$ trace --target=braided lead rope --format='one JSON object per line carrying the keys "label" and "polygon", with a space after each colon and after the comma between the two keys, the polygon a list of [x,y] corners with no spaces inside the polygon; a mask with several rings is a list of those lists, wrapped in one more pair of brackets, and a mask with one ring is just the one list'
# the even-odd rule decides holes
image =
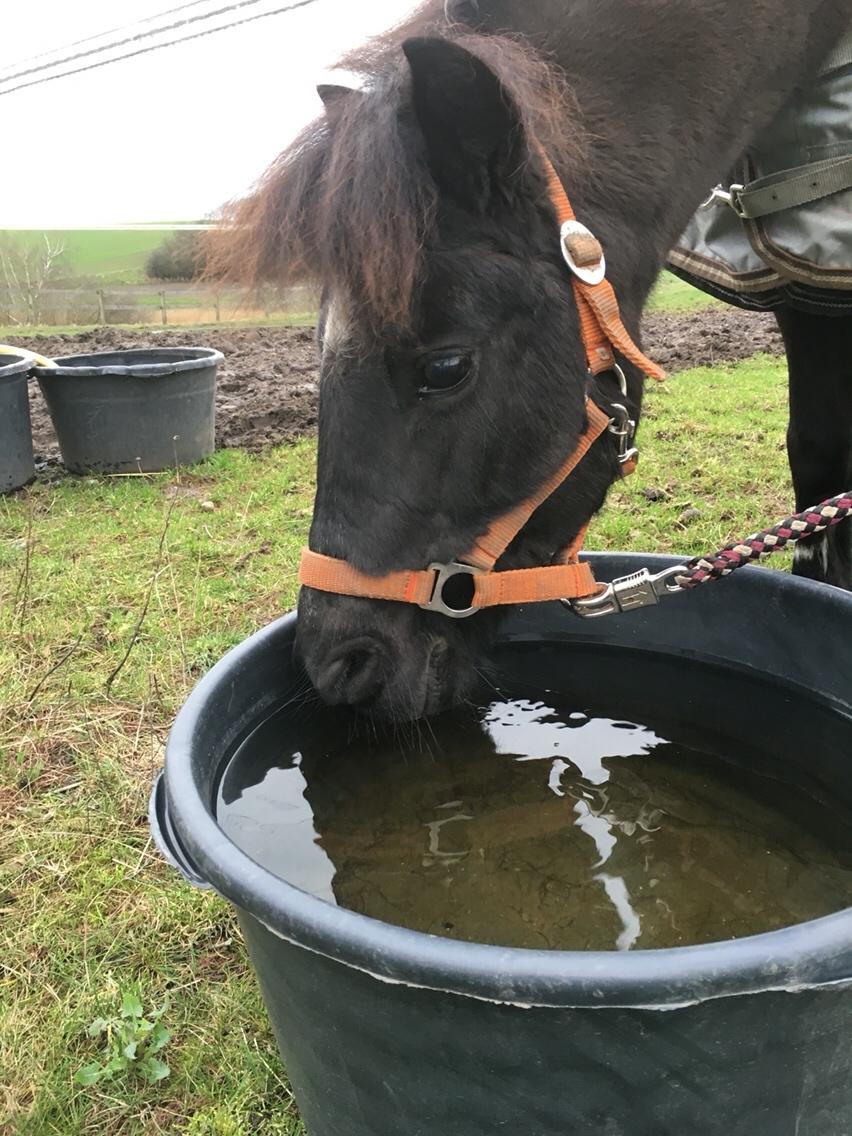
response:
{"label": "braided lead rope", "polygon": [[696,557],[685,566],[686,570],[675,577],[675,583],[685,590],[725,576],[748,563],[758,560],[810,536],[817,534],[842,521],[852,514],[852,491],[827,499],[821,504],[789,517],[770,529],[755,534],[740,542],[730,544],[710,557]]}

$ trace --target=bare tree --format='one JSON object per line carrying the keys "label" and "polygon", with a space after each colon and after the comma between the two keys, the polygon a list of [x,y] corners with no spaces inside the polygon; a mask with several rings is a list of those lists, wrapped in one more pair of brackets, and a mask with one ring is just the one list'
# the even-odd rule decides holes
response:
{"label": "bare tree", "polygon": [[66,250],[65,243],[44,233],[40,242],[30,243],[7,238],[0,242],[0,271],[5,288],[10,321],[18,324],[40,324],[42,296],[46,288],[57,271],[60,260]]}

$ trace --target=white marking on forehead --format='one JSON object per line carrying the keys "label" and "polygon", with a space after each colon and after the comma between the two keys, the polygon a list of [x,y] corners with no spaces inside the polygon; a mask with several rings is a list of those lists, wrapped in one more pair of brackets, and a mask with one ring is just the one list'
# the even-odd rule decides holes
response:
{"label": "white marking on forehead", "polygon": [[328,302],[326,309],[323,330],[323,349],[328,348],[339,351],[350,337],[351,325],[349,307],[339,296],[334,296]]}

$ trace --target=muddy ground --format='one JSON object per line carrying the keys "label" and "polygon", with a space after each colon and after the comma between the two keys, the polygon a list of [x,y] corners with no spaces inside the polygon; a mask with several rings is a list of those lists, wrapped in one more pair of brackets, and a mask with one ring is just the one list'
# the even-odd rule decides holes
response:
{"label": "muddy ground", "polygon": [[[214,347],[225,354],[217,385],[217,444],[221,447],[237,447],[255,451],[311,433],[316,428],[317,374],[312,328],[267,328],[127,331],[108,327],[87,332],[46,337],[16,337],[9,342],[52,357],[124,348],[183,344]],[[647,317],[643,341],[648,354],[672,373],[698,365],[734,361],[762,352],[783,354],[781,339],[772,316],[747,313],[730,308],[715,307],[684,314],[658,314]],[[39,461],[53,460],[59,455],[50,420],[36,383],[32,383],[30,392],[35,450]]]}

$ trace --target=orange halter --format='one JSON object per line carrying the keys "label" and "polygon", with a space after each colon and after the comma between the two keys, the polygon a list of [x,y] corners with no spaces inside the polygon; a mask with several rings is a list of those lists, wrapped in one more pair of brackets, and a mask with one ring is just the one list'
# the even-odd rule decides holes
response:
{"label": "orange halter", "polygon": [[[603,591],[588,565],[577,560],[585,535],[585,527],[571,545],[558,556],[559,563],[528,569],[496,571],[494,566],[536,510],[559,488],[596,442],[607,430],[619,438],[619,459],[626,474],[635,468],[636,450],[629,447],[635,427],[623,405],[614,404],[615,416],[609,417],[590,398],[586,398],[587,426],[572,454],[536,493],[493,523],[466,554],[450,564],[431,564],[428,569],[398,571],[375,577],[356,570],[348,562],[303,549],[299,578],[301,585],[330,593],[409,603],[459,619],[491,606],[591,597]],[[661,380],[665,373],[639,350],[622,323],[616,296],[607,279],[603,248],[591,232],[577,220],[561,182],[546,154],[540,152],[548,178],[548,190],[560,227],[560,244],[571,273],[589,371],[594,375],[615,370],[625,387],[614,349],[648,375]],[[467,588],[454,585],[452,598],[444,595],[448,582],[467,576]]]}

